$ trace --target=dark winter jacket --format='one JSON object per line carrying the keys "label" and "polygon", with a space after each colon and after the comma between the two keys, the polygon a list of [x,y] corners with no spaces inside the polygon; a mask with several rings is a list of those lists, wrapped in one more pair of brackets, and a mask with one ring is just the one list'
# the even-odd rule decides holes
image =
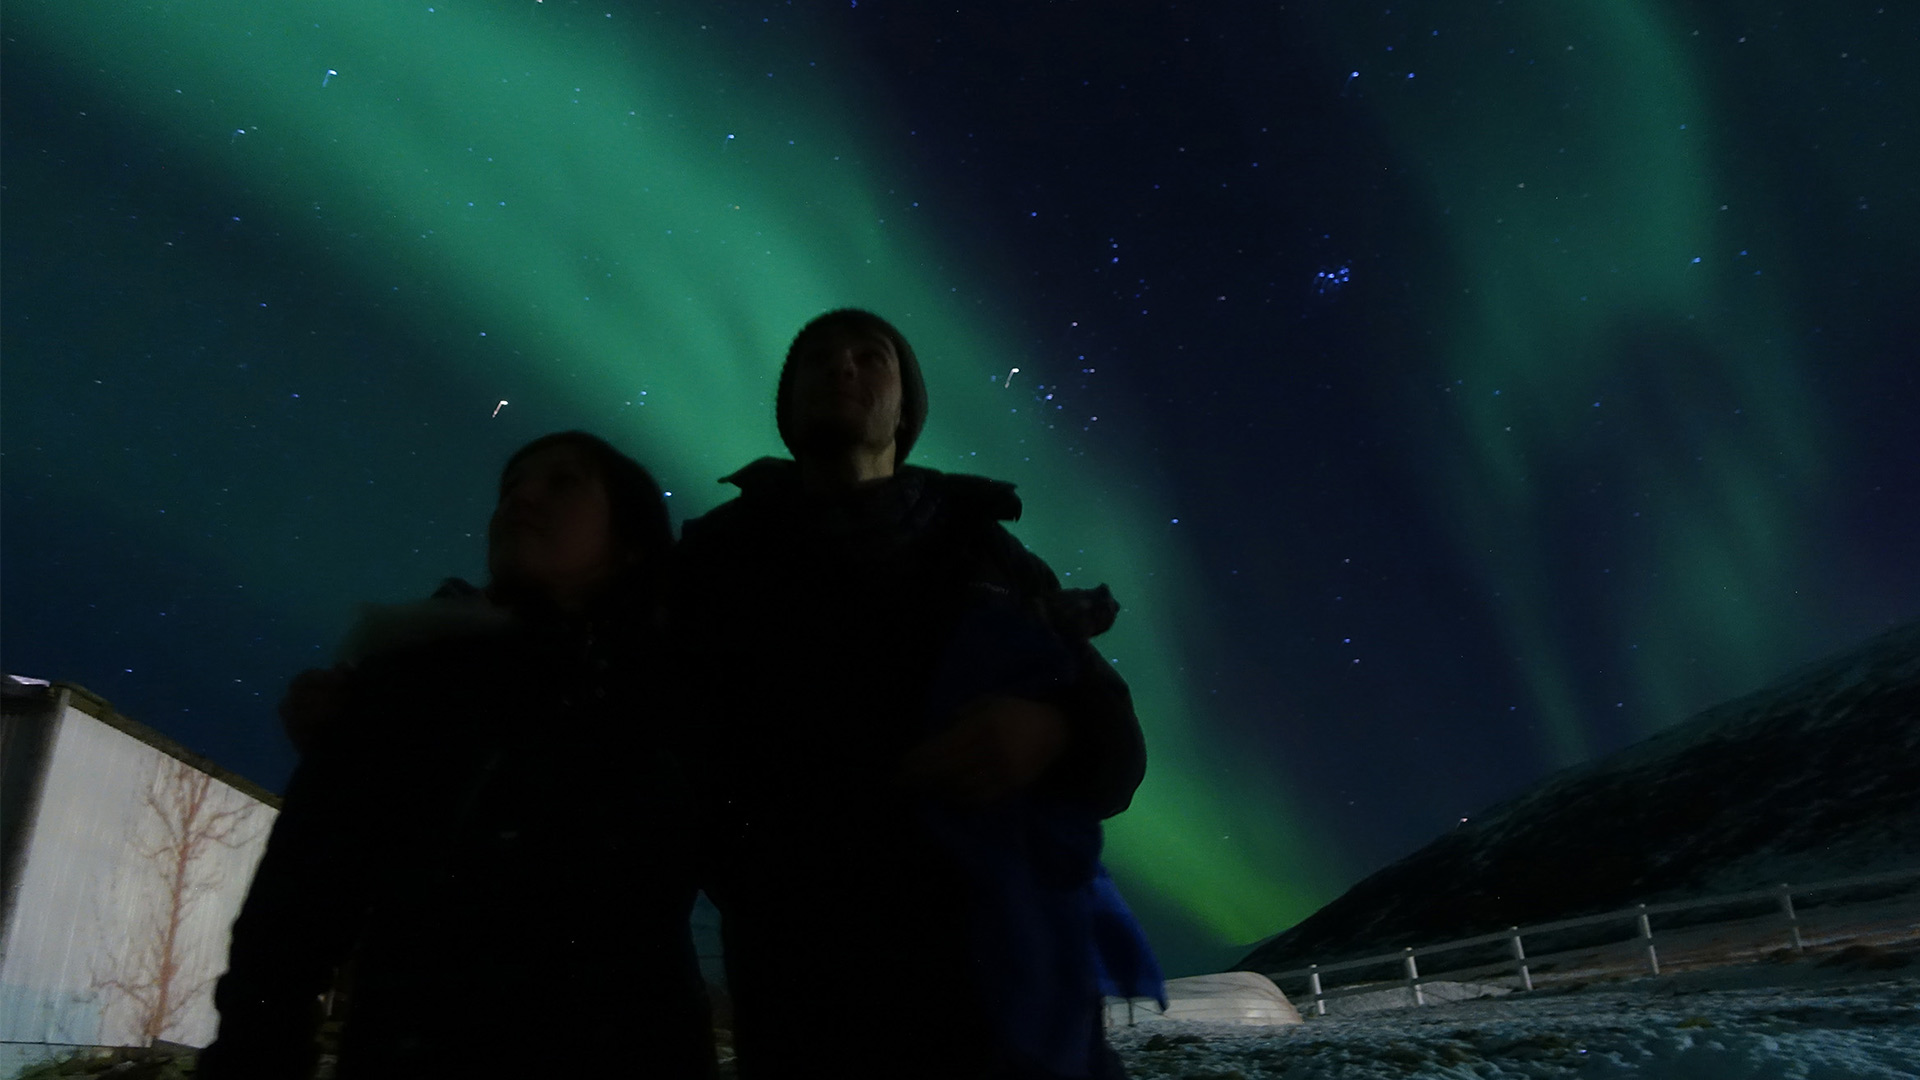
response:
{"label": "dark winter jacket", "polygon": [[1089,887],[1092,931],[1097,982],[1103,997],[1154,1000],[1164,1012],[1168,1004],[1164,973],[1141,926],[1105,868],[1101,865]]}
{"label": "dark winter jacket", "polygon": [[713,1075],[711,1037],[687,920],[693,892],[687,794],[644,691],[650,650],[639,629],[554,615],[486,621],[374,655],[357,666],[345,715],[321,733],[297,769],[232,937],[230,969],[217,985],[220,1037],[201,1057],[201,1076],[214,1080],[292,1077],[310,1065],[314,1000],[351,953],[355,971],[339,1063],[341,1080],[375,1077],[585,1075],[619,1060],[635,1063],[623,1074],[678,1079]]}
{"label": "dark winter jacket", "polygon": [[[834,499],[806,495],[792,463],[765,458],[729,478],[742,496],[685,527],[670,621],[707,815],[704,882],[721,910],[742,1078],[818,1075],[968,1077],[1023,1075],[995,1029],[999,987],[983,985],[974,933],[979,913],[978,874],[938,830],[926,799],[892,782],[903,755],[927,736],[943,681],[941,667],[968,615],[986,605],[1038,612],[1061,595],[1055,575],[1001,526],[1021,510],[1010,484],[907,467],[889,481]],[[1029,796],[1076,807],[1090,824],[1125,809],[1144,772],[1143,744],[1125,684],[1085,641],[1060,640],[1061,664],[1043,661],[1023,694],[1057,704],[1069,720],[1071,747]],[[823,1023],[818,1011],[858,1001],[859,1031]],[[1090,1038],[1098,1035],[1094,1001],[1081,1010]]]}
{"label": "dark winter jacket", "polygon": [[[923,809],[931,832],[962,867],[973,902],[969,913],[973,970],[996,1034],[1010,1058],[1042,1076],[1105,1078],[1111,1053],[1088,1022],[1103,995],[1165,999],[1163,978],[1144,934],[1099,860],[1103,838],[1098,818],[1085,805],[1043,790],[1013,794],[983,807],[931,800]],[[982,595],[964,615],[940,662],[928,727],[939,731],[964,704],[990,694],[1041,698],[1078,677],[1073,647],[1110,628],[1119,607],[1105,587],[1062,591],[1024,605],[1011,596]]]}

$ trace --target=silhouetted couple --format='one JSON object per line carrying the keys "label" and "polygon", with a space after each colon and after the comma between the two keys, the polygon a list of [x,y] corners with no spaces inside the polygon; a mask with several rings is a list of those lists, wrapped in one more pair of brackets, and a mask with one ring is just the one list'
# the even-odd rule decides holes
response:
{"label": "silhouetted couple", "polygon": [[231,967],[216,991],[222,1030],[199,1067],[212,1080],[301,1076],[312,1069],[316,1001],[343,964],[353,973],[339,1076],[713,1076],[710,1013],[687,922],[696,887],[720,907],[741,1077],[1107,1078],[1123,1075],[1103,1036],[1090,919],[1102,819],[1125,809],[1144,771],[1144,747],[1125,685],[1089,643],[1115,616],[1107,593],[1067,590],[1000,525],[1020,513],[1011,485],[904,465],[928,411],[918,360],[897,329],[871,313],[842,309],[809,322],[789,348],[777,390],[776,419],[795,460],[761,459],[728,478],[740,496],[687,526],[676,553],[658,486],[643,468],[598,438],[573,431],[536,440],[509,459],[490,529],[487,589],[449,582],[431,602],[376,612],[348,640],[349,668],[301,676],[283,709],[303,755],[233,935]]}

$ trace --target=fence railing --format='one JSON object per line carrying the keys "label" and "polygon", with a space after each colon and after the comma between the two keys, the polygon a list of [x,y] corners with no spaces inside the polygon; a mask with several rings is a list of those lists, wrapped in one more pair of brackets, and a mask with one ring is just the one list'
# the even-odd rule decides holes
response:
{"label": "fence railing", "polygon": [[[1774,933],[1784,933],[1783,945],[1796,951],[1804,949],[1801,917],[1793,898],[1920,880],[1920,867],[1799,885],[1782,884],[1771,888],[1658,904],[1639,904],[1602,914],[1520,927],[1326,965],[1320,964],[1269,974],[1274,983],[1307,981],[1314,1014],[1324,1017],[1328,1000],[1389,989],[1394,980],[1369,979],[1361,983],[1329,989],[1322,980],[1324,976],[1397,965],[1411,1004],[1425,1005],[1424,983],[1517,976],[1521,990],[1534,990],[1534,973],[1552,963],[1630,945],[1639,951],[1650,974],[1660,975],[1659,941],[1652,919],[1682,912],[1746,905],[1772,900],[1777,910],[1759,920]],[[1633,928],[1633,936],[1528,956],[1523,939],[1610,924],[1627,924]],[[1422,974],[1419,958],[1497,945],[1505,941],[1508,955],[1499,960]],[[1679,931],[1755,923],[1753,915],[1694,923],[1664,932],[1671,935]]]}

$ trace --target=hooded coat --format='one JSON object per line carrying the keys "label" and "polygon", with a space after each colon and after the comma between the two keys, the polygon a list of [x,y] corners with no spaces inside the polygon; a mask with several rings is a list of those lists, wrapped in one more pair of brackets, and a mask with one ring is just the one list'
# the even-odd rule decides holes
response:
{"label": "hooded coat", "polygon": [[651,647],[641,627],[542,613],[505,618],[466,587],[398,618],[389,610],[349,685],[349,706],[302,757],[233,933],[229,969],[216,988],[221,1033],[201,1057],[200,1076],[263,1080],[311,1075],[316,999],[351,955],[355,970],[337,1074],[344,1080],[392,1077],[582,1075],[618,1056],[637,1062],[626,1075],[680,1079],[713,1075],[711,1032],[687,920],[693,894],[688,798],[645,691]]}
{"label": "hooded coat", "polygon": [[[765,458],[728,478],[742,495],[685,527],[670,622],[694,745],[691,756],[707,824],[702,847],[703,883],[720,909],[740,1073],[745,1080],[797,1076],[1039,1077],[1060,1075],[1025,1059],[1003,1035],[1004,1001],[1031,988],[1006,985],[995,964],[982,962],[982,865],[993,865],[992,840],[976,830],[959,839],[931,801],[891,781],[904,756],[964,702],[937,700],[962,682],[944,670],[981,609],[1033,614],[1022,626],[1048,635],[1041,612],[1061,591],[1053,573],[1000,525],[1021,511],[1011,484],[905,466],[891,480],[836,498],[806,494],[794,463]],[[1125,809],[1144,772],[1144,747],[1125,684],[1085,641],[1055,638],[1039,646],[981,651],[1015,661],[1011,690],[1057,705],[1069,720],[1069,750],[1026,797],[1072,806],[1096,833],[1084,870],[1091,873],[1099,820]],[[1055,1020],[1111,1060],[1100,1039],[1097,989],[1091,971]],[[859,1021],[857,1031],[820,1021],[822,1008]]]}

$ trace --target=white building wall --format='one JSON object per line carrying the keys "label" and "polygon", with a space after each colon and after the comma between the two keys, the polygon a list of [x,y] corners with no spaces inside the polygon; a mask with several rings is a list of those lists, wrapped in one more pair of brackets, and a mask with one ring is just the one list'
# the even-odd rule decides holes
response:
{"label": "white building wall", "polygon": [[54,719],[41,798],[20,869],[19,890],[0,959],[0,1042],[114,1046],[145,1045],[154,1037],[198,1047],[212,1041],[217,1021],[211,998],[212,982],[225,967],[230,926],[243,900],[276,812],[273,808],[65,702]]}

